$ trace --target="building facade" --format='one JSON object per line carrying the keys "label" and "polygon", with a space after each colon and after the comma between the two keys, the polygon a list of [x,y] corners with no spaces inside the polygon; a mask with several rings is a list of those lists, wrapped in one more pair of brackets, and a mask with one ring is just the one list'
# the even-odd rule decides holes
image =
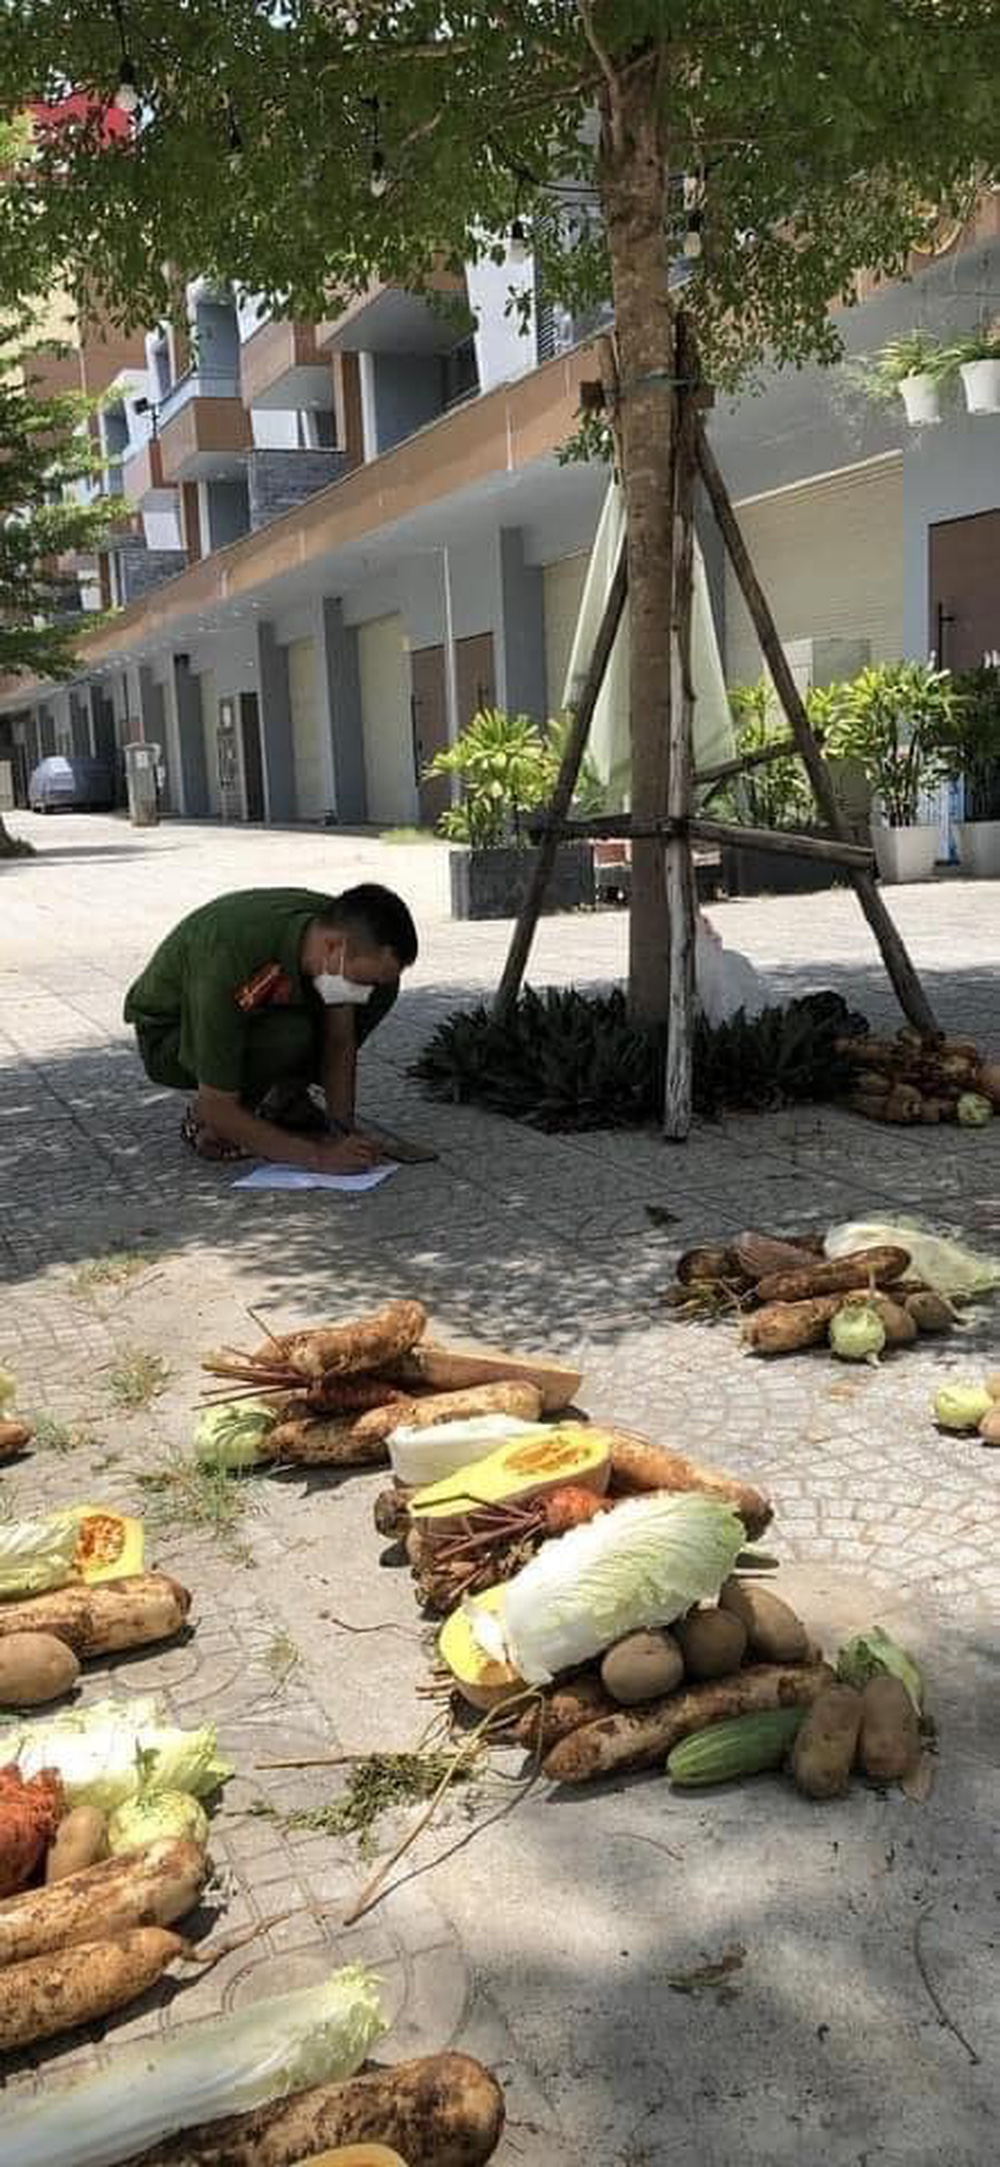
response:
{"label": "building facade", "polygon": [[[575,427],[581,380],[595,373],[583,325],[543,307],[525,338],[507,304],[510,286],[532,281],[532,264],[513,258],[442,278],[431,295],[377,285],[322,323],[284,322],[202,281],[187,288],[185,328],[166,327],[80,360],[81,380],[106,394],[99,418],[104,489],[123,498],[123,520],[96,564],[80,567],[81,604],[114,612],[80,641],[80,672],[71,684],[0,686],[0,757],[14,755],[22,780],[41,754],[64,747],[104,754],[121,774],[123,745],[140,738],[162,747],[168,809],[184,817],[396,827],[435,820],[447,786],[423,779],[426,762],[485,703],[545,716],[559,708],[588,557],[607,481],[601,465],[559,465],[556,453]],[[1000,418],[952,412],[939,428],[918,431],[853,396],[843,369],[777,375],[750,397],[716,404],[712,436],[781,634],[804,682],[851,672],[864,662],[933,654],[959,668],[1000,647]],[[869,352],[916,323],[951,338],[1000,308],[1000,199],[991,195],[903,283],[864,290],[842,322],[849,353]],[[729,682],[757,677],[761,660],[742,604],[709,529],[702,535]]]}

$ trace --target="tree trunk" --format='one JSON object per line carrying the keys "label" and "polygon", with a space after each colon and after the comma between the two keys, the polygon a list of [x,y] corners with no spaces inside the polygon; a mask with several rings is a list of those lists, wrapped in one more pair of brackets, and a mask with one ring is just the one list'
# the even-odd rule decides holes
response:
{"label": "tree trunk", "polygon": [[[675,326],[668,290],[668,256],[665,232],[666,147],[658,105],[655,54],[647,65],[635,64],[604,93],[598,178],[611,264],[619,374],[619,432],[627,522],[630,629],[630,704],[631,804],[637,824],[664,817],[667,808],[673,576],[672,447]],[[633,843],[630,930],[630,1004],[637,1021],[661,1024],[668,1007],[668,932],[663,850],[657,842]]]}

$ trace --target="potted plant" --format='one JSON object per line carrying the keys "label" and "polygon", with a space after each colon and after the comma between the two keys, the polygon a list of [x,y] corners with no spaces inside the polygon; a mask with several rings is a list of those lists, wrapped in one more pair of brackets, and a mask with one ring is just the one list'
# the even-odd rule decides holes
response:
{"label": "potted plant", "polygon": [[964,782],[964,817],[957,827],[962,868],[975,877],[1000,879],[1000,666],[986,664],[954,677],[956,700],[940,742],[948,776]]}
{"label": "potted plant", "polygon": [[[787,745],[788,751],[757,766],[751,766],[725,794],[713,793],[711,807],[739,823],[771,830],[795,830],[819,833],[809,781],[778,709],[771,681],[764,675],[754,683],[730,687],[729,699],[738,751],[743,757]],[[810,859],[792,857],[783,852],[747,851],[735,840],[721,846],[721,880],[729,896],[746,896],[763,893],[802,893],[828,887],[840,877],[835,867]]]}
{"label": "potted plant", "polygon": [[828,690],[825,750],[833,756],[856,760],[867,776],[876,804],[873,839],[880,875],[886,882],[913,881],[931,877],[937,853],[938,825],[919,819],[921,797],[943,779],[948,770],[943,744],[954,717],[956,697],[950,674],[925,664],[899,662],[868,667],[853,680]]}
{"label": "potted plant", "polygon": [[915,329],[886,343],[872,356],[855,365],[852,374],[866,395],[880,403],[894,405],[897,397],[902,398],[907,420],[912,427],[938,424],[941,419],[940,394],[954,366],[950,349],[946,352],[932,334],[921,329]]}
{"label": "potted plant", "polygon": [[[450,871],[453,916],[464,918],[501,918],[516,915],[526,892],[534,862],[526,816],[541,809],[552,797],[566,726],[564,720],[540,726],[532,717],[491,709],[478,712],[452,746],[435,755],[426,774],[458,778],[460,797],[440,818],[438,831],[463,848],[451,852]],[[567,910],[594,902],[593,854],[590,843],[561,842],[544,904],[547,911]],[[584,760],[575,805],[577,812],[598,811],[604,792],[592,762]]]}
{"label": "potted plant", "polygon": [[960,339],[947,351],[951,369],[961,377],[969,413],[1000,413],[1000,319],[994,319],[993,323]]}

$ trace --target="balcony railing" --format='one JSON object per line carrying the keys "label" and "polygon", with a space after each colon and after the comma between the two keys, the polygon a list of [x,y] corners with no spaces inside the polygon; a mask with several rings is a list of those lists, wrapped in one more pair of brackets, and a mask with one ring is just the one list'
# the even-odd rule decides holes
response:
{"label": "balcony railing", "polygon": [[240,397],[240,379],[237,371],[215,372],[190,368],[173,385],[156,409],[155,426],[160,429],[193,400],[200,398],[232,399]]}

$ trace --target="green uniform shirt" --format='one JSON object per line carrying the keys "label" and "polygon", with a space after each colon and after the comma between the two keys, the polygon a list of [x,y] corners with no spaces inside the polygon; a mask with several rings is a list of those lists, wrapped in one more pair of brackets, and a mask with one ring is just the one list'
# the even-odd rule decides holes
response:
{"label": "green uniform shirt", "polygon": [[[141,1033],[173,1025],[179,1068],[205,1087],[236,1094],[247,1084],[257,1019],[287,1017],[292,1037],[316,1028],[322,1014],[317,995],[300,970],[300,948],[307,924],[332,903],[329,896],[299,887],[239,891],[219,897],[189,914],[166,937],[126,996],[124,1016]],[[240,1007],[239,995],[259,970],[270,963],[279,965],[284,981],[275,1004],[247,1011]]]}

